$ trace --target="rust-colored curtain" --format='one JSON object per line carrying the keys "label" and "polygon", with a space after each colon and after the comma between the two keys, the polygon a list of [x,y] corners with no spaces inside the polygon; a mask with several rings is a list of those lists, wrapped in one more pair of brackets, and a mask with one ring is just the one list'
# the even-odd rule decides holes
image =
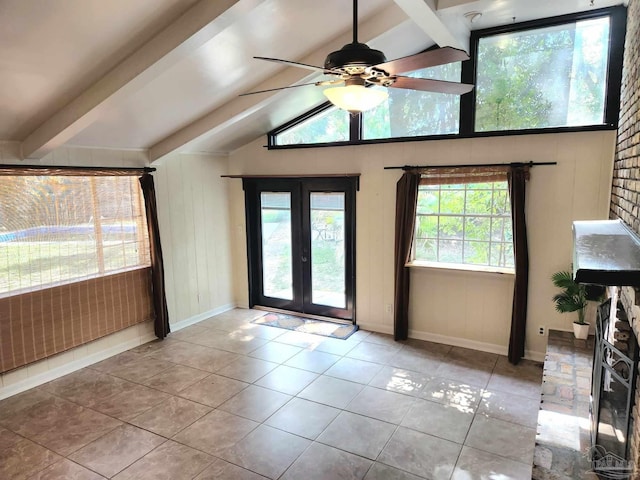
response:
{"label": "rust-colored curtain", "polygon": [[420,172],[406,171],[397,183],[396,200],[395,245],[394,275],[395,283],[395,291],[394,336],[395,340],[406,340],[408,336],[409,325],[408,316],[410,281],[410,269],[404,265],[410,260],[411,251],[415,228],[415,221],[417,205],[418,188],[420,181]]}
{"label": "rust-colored curtain", "polygon": [[509,361],[513,364],[517,364],[524,355],[525,349],[526,323],[528,292],[528,276],[529,266],[528,247],[525,216],[525,204],[526,182],[529,177],[529,167],[525,165],[512,165],[508,174],[508,181],[512,220],[513,232],[515,275],[511,327],[508,354]]}
{"label": "rust-colored curtain", "polygon": [[165,338],[170,332],[169,320],[165,289],[163,260],[157,216],[157,208],[154,181],[152,175],[145,173],[140,178],[140,183],[145,202],[145,207],[149,237],[152,277],[153,301],[155,312],[154,330],[157,337],[161,339]]}

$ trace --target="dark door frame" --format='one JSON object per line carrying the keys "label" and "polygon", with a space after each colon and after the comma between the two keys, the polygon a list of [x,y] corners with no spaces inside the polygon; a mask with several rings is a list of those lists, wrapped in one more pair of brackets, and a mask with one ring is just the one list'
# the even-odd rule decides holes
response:
{"label": "dark door frame", "polygon": [[[354,176],[327,177],[243,178],[243,187],[245,194],[245,204],[249,292],[249,304],[250,308],[265,304],[262,294],[262,263],[260,203],[260,193],[278,191],[291,192],[292,242],[293,301],[269,298],[269,307],[322,316],[355,322],[355,282],[356,230],[355,225],[356,203],[355,194],[359,187],[359,176]],[[305,212],[309,212],[310,192],[345,192],[345,286],[346,308],[341,308],[312,304],[310,291],[311,271],[310,251],[311,231],[309,218],[304,216]],[[306,255],[309,261],[303,262],[302,257]],[[308,287],[303,290],[303,284]]]}

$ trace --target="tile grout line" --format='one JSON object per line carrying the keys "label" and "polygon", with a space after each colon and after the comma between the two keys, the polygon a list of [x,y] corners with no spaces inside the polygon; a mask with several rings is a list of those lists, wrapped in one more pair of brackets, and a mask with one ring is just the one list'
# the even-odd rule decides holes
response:
{"label": "tile grout line", "polygon": [[[306,351],[317,351],[297,344],[278,342],[278,336],[271,339],[262,338],[265,342],[251,350],[240,353],[231,349],[227,350],[223,348],[211,347],[204,345],[190,342],[186,340],[175,339],[174,342],[178,342],[201,346],[201,347],[233,354],[239,356],[228,363],[213,371],[204,370],[181,363],[177,363],[173,360],[168,361],[161,358],[156,359],[171,364],[171,366],[143,380],[138,380],[134,381],[108,372],[92,369],[91,366],[86,368],[95,371],[107,376],[167,394],[171,398],[183,399],[190,402],[207,407],[211,410],[194,420],[187,425],[183,425],[178,431],[171,436],[167,437],[160,435],[164,440],[162,443],[144,455],[122,469],[118,473],[128,468],[161,446],[166,444],[169,440],[196,450],[201,451],[215,459],[221,458],[196,448],[191,447],[173,439],[197,422],[211,413],[218,410],[225,402],[221,403],[215,407],[189,399],[181,396],[182,391],[192,387],[194,385],[204,381],[214,375],[224,378],[242,382],[246,384],[242,389],[234,393],[234,396],[244,391],[251,385],[290,396],[285,403],[276,408],[268,417],[263,420],[254,428],[243,436],[237,443],[248,436],[254,431],[261,426],[265,426],[292,435],[296,436],[310,442],[308,446],[294,459],[278,478],[282,477],[311,446],[315,443],[366,459],[372,462],[365,473],[365,477],[380,457],[382,453],[389,444],[391,440],[401,427],[402,423],[418,400],[427,401],[434,404],[443,405],[442,403],[433,401],[427,398],[423,398],[418,396],[392,390],[385,389],[370,384],[382,372],[384,368],[393,368],[419,374],[426,377],[429,375],[398,367],[392,365],[394,359],[403,352],[411,353],[409,343],[403,343],[398,350],[391,355],[382,363],[349,355],[359,346],[364,344],[382,347],[390,347],[387,343],[383,342],[367,341],[366,338],[371,337],[372,333],[369,336],[356,342],[353,347],[341,354],[326,352],[319,350],[318,351],[339,357],[332,365],[328,367],[321,373],[316,372],[302,368],[284,365],[289,361],[296,356]],[[293,401],[293,399],[302,399],[320,405],[326,405],[332,408],[336,408],[332,405],[326,404],[297,396],[309,386],[322,377],[331,378],[349,382],[361,387],[358,393],[351,398],[343,407],[338,408],[339,412],[332,422],[326,425],[320,434],[313,439],[306,438],[279,428],[274,426],[267,425],[266,422]],[[337,447],[320,442],[316,439],[337,419],[341,412],[345,412],[365,418],[377,421],[381,421],[394,426],[394,430],[376,455],[376,459],[373,460]],[[391,423],[376,417],[348,410],[355,400],[367,387],[374,389],[381,392],[388,392],[403,395],[412,400],[410,405],[397,423]],[[296,393],[292,395],[273,388],[262,386],[255,384],[281,366],[285,366],[306,372],[311,372],[317,376]],[[175,392],[168,392],[141,382],[148,382],[154,378],[162,375],[171,369],[180,366],[201,371],[209,374],[202,378],[190,383],[179,390]],[[354,382],[351,380],[340,377],[336,377],[326,373],[329,370],[337,363],[345,359],[360,361],[375,364],[380,367],[376,373],[366,383]],[[243,358],[255,359],[275,364],[276,366],[268,372],[263,374],[249,383],[233,377],[228,377],[217,372],[238,361]],[[272,343],[289,346],[303,349],[284,360],[274,362],[250,356],[252,352]],[[45,390],[46,393],[74,404],[84,409],[89,410],[116,420],[121,424],[74,451],[69,454],[70,455],[90,444],[99,440],[121,426],[126,425],[130,425],[136,428],[159,435],[148,429],[129,423],[137,418],[158,406],[154,404],[147,409],[139,413],[134,417],[128,420],[121,420],[70,400],[63,396]],[[488,385],[498,366],[498,356],[494,361],[493,366],[485,387],[480,389],[480,400],[474,408],[474,414],[465,435],[463,442],[456,458],[452,472],[454,471],[466,442],[472,425],[478,415],[492,418],[494,418],[479,412],[483,400],[483,396],[488,390]],[[158,351],[153,351],[144,353],[140,351],[139,355],[148,358],[157,358],[153,355],[159,355],[160,348]],[[439,362],[444,363],[449,356],[453,348],[449,347],[445,353],[441,355]],[[402,427],[416,432],[438,438],[440,437],[407,427]],[[194,475],[194,477],[198,475],[209,467],[214,462],[210,462]],[[528,427],[507,420],[495,419],[499,420],[526,428]],[[456,381],[451,379],[436,376],[431,379],[439,378],[450,381]],[[421,389],[426,388],[427,382]],[[21,437],[31,441],[28,437]],[[487,452],[492,455],[496,455],[495,453]],[[136,360],[131,360],[132,365]],[[66,459],[69,456],[61,456]],[[240,465],[237,467],[246,468]],[[125,365],[130,362],[124,362]],[[228,460],[220,459],[226,462]]]}

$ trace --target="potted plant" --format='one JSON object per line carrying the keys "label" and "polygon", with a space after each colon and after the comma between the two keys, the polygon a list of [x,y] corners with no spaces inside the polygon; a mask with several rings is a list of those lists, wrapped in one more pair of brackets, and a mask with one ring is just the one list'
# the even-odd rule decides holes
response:
{"label": "potted plant", "polygon": [[559,313],[578,312],[578,320],[573,323],[574,336],[579,339],[586,339],[588,336],[589,325],[585,320],[585,311],[588,300],[586,286],[575,282],[571,272],[565,271],[560,271],[553,274],[551,278],[555,286],[563,290],[553,297],[555,308]]}

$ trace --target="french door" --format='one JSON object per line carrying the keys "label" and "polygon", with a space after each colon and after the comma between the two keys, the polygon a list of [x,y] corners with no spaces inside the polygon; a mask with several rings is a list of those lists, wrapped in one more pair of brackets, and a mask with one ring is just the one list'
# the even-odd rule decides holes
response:
{"label": "french door", "polygon": [[337,177],[333,178],[243,178],[246,211],[249,270],[250,306],[263,306],[303,313],[354,321],[355,268],[355,194],[358,177]]}

